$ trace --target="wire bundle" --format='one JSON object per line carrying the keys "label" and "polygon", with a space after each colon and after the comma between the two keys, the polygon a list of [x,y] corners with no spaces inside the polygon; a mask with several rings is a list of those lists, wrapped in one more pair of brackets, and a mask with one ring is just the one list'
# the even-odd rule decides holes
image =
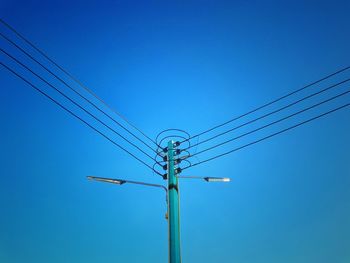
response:
{"label": "wire bundle", "polygon": [[[341,69],[320,79],[268,102],[245,113],[230,119],[213,127],[191,136],[186,131],[178,129],[168,129],[159,133],[154,141],[121,114],[112,108],[91,90],[6,22],[0,18],[0,22],[12,37],[0,31],[1,38],[14,50],[21,55],[14,55],[7,49],[0,47],[1,56],[17,66],[12,68],[7,62],[0,61],[1,66],[23,81],[103,137],[151,170],[166,179],[166,174],[161,170],[166,170],[167,166],[165,141],[175,140],[176,152],[176,163],[178,172],[216,159],[274,137],[280,134],[313,121],[350,106],[349,100],[345,103],[319,113],[309,118],[300,117],[305,113],[338,100],[342,97],[349,96],[350,88],[343,89],[350,81],[350,76],[343,76],[349,72],[350,66]],[[227,150],[222,150],[224,146],[255,134],[261,131],[268,131],[267,135],[251,140],[247,143]],[[299,117],[299,122],[290,124],[286,127],[270,132],[268,128],[275,127],[279,124]],[[207,153],[211,154],[214,149],[218,148],[219,152],[203,160],[199,160],[198,156]],[[38,81],[40,85],[18,72],[23,70]],[[242,123],[232,126],[233,124],[260,112],[261,114]],[[127,148],[116,141],[115,137],[121,139],[128,147],[132,147],[137,154]],[[308,102],[305,107],[287,114],[285,112]],[[273,120],[256,127],[253,126],[274,116],[278,116]],[[233,133],[252,126],[248,131],[238,134]],[[306,92],[303,96],[288,102],[289,99]],[[197,151],[198,148],[211,142],[213,144]],[[267,112],[263,111],[279,104],[283,104]],[[28,59],[33,66],[23,62],[23,58]],[[80,114],[70,108],[72,105],[79,110]],[[331,96],[327,93],[339,90],[336,94]],[[38,73],[38,68],[44,70],[45,74]],[[184,161],[188,165],[184,167],[179,166]],[[40,61],[44,58],[49,67]],[[207,138],[199,139],[210,134],[214,134]],[[48,80],[47,76],[52,77],[54,81]],[[99,118],[100,113],[106,120]],[[219,128],[226,128],[219,133]],[[325,85],[321,90],[319,85]],[[51,92],[45,91],[49,87]],[[112,136],[104,132],[108,131]],[[66,82],[65,78],[71,80]],[[328,84],[329,80],[334,82]],[[224,139],[225,135],[230,137]],[[196,161],[191,160],[196,157]],[[197,142],[193,143],[194,138]],[[314,103],[310,103],[313,99]]]}
{"label": "wire bundle", "polygon": [[[75,106],[94,121],[116,136],[120,138],[129,145],[133,147],[153,162],[152,154],[156,153],[155,147],[159,147],[157,143],[130,122],[122,115],[111,107],[88,88],[81,82],[31,42],[6,22],[0,19],[0,23],[17,38],[16,42],[0,31],[0,35],[12,48],[21,53],[21,55],[29,60],[56,80],[83,101],[86,105],[78,102],[71,96],[56,84],[54,84],[26,63],[22,62],[19,58],[2,48],[0,48],[2,55],[17,65],[21,67],[41,81],[39,85],[34,84],[34,82],[25,77],[17,70],[0,60],[1,66],[29,85],[31,87],[49,99],[61,108],[82,122],[90,128],[154,172],[158,173],[153,167],[142,158],[133,153],[124,146],[119,143],[111,136],[109,136],[104,132],[72,110],[63,102],[46,91],[41,85],[44,84],[49,87],[62,97],[68,102]],[[32,53],[37,53],[67,77],[75,83],[75,85],[71,85],[60,76],[42,63]],[[143,145],[147,150],[136,144],[107,122],[98,117],[97,113],[100,113],[115,125],[116,125]],[[107,109],[120,118],[129,126],[124,125],[104,109],[102,107]],[[30,48],[32,52],[28,51],[18,43],[18,40],[22,41]],[[86,95],[92,96],[100,105],[94,102],[90,99]],[[147,143],[139,137],[142,136],[149,141]],[[140,135],[136,135],[130,128],[134,129]],[[76,88],[78,86],[84,91],[82,92]]]}
{"label": "wire bundle", "polygon": [[[198,161],[183,169],[186,169],[216,159],[266,140],[285,132],[313,121],[350,106],[349,99],[347,103],[339,105],[327,111],[322,112],[315,116],[306,119],[299,116],[304,113],[341,98],[349,95],[350,91],[349,87],[350,79],[349,73],[346,77],[342,76],[349,71],[350,67],[346,67],[337,71],[318,80],[271,101],[236,117],[234,117],[223,123],[192,136],[189,138],[180,142],[180,145],[184,143],[199,137],[213,132],[222,127],[227,127],[225,131],[219,132],[190,146],[182,148],[188,152],[193,148],[222,137],[227,134],[231,136],[225,140],[198,151],[188,156],[187,159],[200,155],[204,153],[209,153],[215,149],[236,141],[245,137],[256,133],[298,116],[300,119],[300,121],[259,138],[242,145],[217,154],[204,160]],[[278,118],[272,121],[249,130],[249,131],[236,135],[231,135],[234,132],[268,118],[283,113],[288,109],[291,109],[297,105],[301,105],[306,102],[308,102],[313,99],[316,102],[291,113]],[[230,125],[249,116],[262,111],[264,109],[284,101],[288,98],[297,95],[302,92],[308,91],[312,88],[317,90],[307,94],[300,98],[294,99],[290,102],[285,102],[284,105],[266,113],[260,114],[259,116],[229,128]],[[328,84],[327,81],[333,81],[340,76],[342,80],[337,80],[331,84]],[[332,91],[337,91],[340,90],[336,95],[326,94]],[[326,87],[319,89],[318,85],[326,83]],[[326,99],[320,99],[321,95],[326,95]]]}

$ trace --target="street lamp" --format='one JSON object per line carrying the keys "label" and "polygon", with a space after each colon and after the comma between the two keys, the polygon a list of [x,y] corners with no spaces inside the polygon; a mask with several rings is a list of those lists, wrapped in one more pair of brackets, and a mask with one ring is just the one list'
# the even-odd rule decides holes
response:
{"label": "street lamp", "polygon": [[127,183],[148,186],[161,188],[165,190],[165,192],[167,192],[167,188],[165,186],[157,184],[146,183],[144,182],[133,181],[121,179],[117,179],[107,178],[92,176],[87,176],[88,179],[91,180],[102,182],[105,182],[120,185]]}
{"label": "street lamp", "polygon": [[177,176],[177,178],[181,178],[194,179],[198,179],[205,180],[207,182],[230,182],[230,178],[220,177],[207,177],[191,176]]}
{"label": "street lamp", "polygon": [[87,176],[87,177],[89,180],[93,180],[102,182],[106,182],[116,184],[121,185],[125,183],[125,180],[117,179],[106,178],[98,177],[91,176]]}
{"label": "street lamp", "polygon": [[230,178],[223,178],[209,177],[205,177],[204,180],[208,182],[230,182]]}

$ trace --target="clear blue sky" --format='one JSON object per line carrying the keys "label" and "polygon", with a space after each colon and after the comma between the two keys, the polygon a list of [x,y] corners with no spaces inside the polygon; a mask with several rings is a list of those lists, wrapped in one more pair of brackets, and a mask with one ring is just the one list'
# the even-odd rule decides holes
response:
{"label": "clear blue sky", "polygon": [[[193,135],[350,64],[349,1],[34,1],[0,0],[0,16],[39,46],[152,138],[161,130],[171,127],[185,129]],[[83,125],[5,70],[0,68],[1,164],[0,205],[0,263],[21,263],[166,262],[168,246],[165,199],[162,190],[129,185],[121,187],[86,181],[86,175],[122,178],[158,183],[164,182],[149,170]],[[210,184],[198,181],[181,181],[181,221],[183,262],[292,263],[350,263],[350,136],[350,110],[346,109],[330,116],[223,158],[189,169],[184,175],[217,176],[232,177],[230,184]],[[333,107],[349,101],[349,95],[321,108],[261,133],[251,136],[199,157],[203,159],[232,148]],[[1,39],[0,46],[25,59]],[[350,76],[349,72],[340,77],[314,89]],[[338,92],[333,91],[307,103],[311,103]],[[14,65],[1,54],[1,61]],[[59,95],[55,97],[68,105]],[[235,133],[214,142],[232,137]],[[0,32],[9,33],[1,26]]]}

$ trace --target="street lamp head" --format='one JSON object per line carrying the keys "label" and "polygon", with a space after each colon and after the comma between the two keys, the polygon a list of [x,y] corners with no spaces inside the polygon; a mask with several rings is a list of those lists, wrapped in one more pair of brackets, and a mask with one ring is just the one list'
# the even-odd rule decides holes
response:
{"label": "street lamp head", "polygon": [[121,185],[127,182],[124,180],[116,179],[106,178],[91,176],[87,176],[88,179],[91,180],[110,183]]}
{"label": "street lamp head", "polygon": [[208,182],[230,182],[230,178],[226,178],[214,177],[204,177],[204,180]]}

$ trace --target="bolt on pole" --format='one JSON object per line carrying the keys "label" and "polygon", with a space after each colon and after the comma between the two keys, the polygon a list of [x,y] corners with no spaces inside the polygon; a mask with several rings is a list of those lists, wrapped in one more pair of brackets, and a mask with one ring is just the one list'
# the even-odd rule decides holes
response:
{"label": "bolt on pole", "polygon": [[175,173],[174,148],[174,142],[169,140],[167,149],[168,149],[167,153],[168,169],[168,215],[169,237],[169,263],[181,263],[180,238],[180,212],[178,180]]}

